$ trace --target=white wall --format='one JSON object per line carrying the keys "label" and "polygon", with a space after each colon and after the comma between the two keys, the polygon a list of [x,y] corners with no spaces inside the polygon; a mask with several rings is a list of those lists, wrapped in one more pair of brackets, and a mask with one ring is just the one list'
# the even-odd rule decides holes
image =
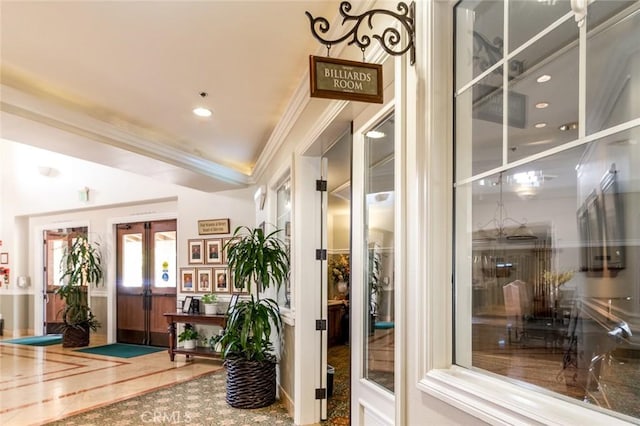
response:
{"label": "white wall", "polygon": [[[187,266],[187,239],[215,237],[198,235],[197,220],[229,218],[231,231],[238,225],[253,225],[255,218],[253,203],[253,188],[207,193],[158,181],[144,176],[144,170],[136,174],[54,153],[2,139],[0,145],[0,156],[3,160],[0,187],[3,201],[0,207],[0,239],[10,253],[12,276],[23,275],[31,277],[32,287],[22,290],[13,285],[0,288],[0,295],[37,294],[42,288],[41,230],[76,225],[89,225],[90,238],[100,241],[105,252],[105,287],[93,290],[92,295],[106,297],[114,294],[115,268],[113,225],[118,223],[171,218],[178,219],[178,267]],[[41,176],[37,166],[53,167],[57,170],[52,177]],[[80,201],[78,191],[86,186],[90,189],[88,202]],[[30,315],[38,324],[41,316],[37,307]],[[115,304],[109,303],[110,308],[114,314]]]}

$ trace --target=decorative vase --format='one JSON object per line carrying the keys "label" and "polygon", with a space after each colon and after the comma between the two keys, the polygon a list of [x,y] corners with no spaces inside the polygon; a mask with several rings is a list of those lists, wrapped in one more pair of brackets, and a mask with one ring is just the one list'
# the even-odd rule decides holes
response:
{"label": "decorative vase", "polygon": [[209,304],[204,304],[204,308],[205,312],[204,313],[208,315],[215,315],[217,312],[217,304],[215,303],[207,303]]}
{"label": "decorative vase", "polygon": [[344,296],[346,293],[348,289],[348,285],[347,282],[343,281],[339,281],[337,284],[336,288],[339,293]]}

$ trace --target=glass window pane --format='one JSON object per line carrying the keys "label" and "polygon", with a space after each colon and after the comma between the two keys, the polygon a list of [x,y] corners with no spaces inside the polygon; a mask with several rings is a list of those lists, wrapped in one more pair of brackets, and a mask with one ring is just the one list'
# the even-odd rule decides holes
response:
{"label": "glass window pane", "polygon": [[[636,10],[624,19],[618,20],[614,23],[609,20],[589,32],[587,43],[587,68],[586,72],[587,102],[586,108],[587,116],[587,134],[591,134],[599,131],[625,122],[640,117],[640,111],[638,99],[640,83],[640,51],[637,47],[640,39],[640,11]],[[617,10],[616,6],[620,6],[620,2],[607,3],[609,15]]]}
{"label": "glass window pane", "polygon": [[154,232],[154,277],[153,282],[156,287],[176,287],[176,261],[177,257],[176,248],[176,231]]}
{"label": "glass window pane", "polygon": [[503,137],[502,133],[503,111],[502,66],[495,71],[455,98],[456,116],[455,124],[456,140],[456,180],[462,180],[476,174],[487,171],[502,165],[502,145]]}
{"label": "glass window pane", "polygon": [[579,50],[577,45],[578,29],[575,21],[571,20],[564,23],[515,57],[509,62],[511,73],[509,85],[509,94],[508,161],[512,162],[576,139],[578,135],[578,60]]}
{"label": "glass window pane", "polygon": [[[291,227],[291,181],[289,177],[276,189],[277,213],[277,227],[280,231],[279,236],[284,242],[290,255]],[[280,288],[278,296],[278,303],[282,306],[289,308],[291,307],[291,291],[290,280],[286,280]]]}
{"label": "glass window pane", "polygon": [[373,129],[386,135],[382,138],[365,138],[365,154],[367,167],[365,171],[365,245],[366,246],[364,272],[366,288],[364,306],[370,308],[363,311],[365,316],[364,353],[365,377],[392,392],[394,388],[394,305],[394,228],[395,224],[394,209],[395,202],[394,192],[395,182],[394,159],[394,117],[390,117]]}
{"label": "glass window pane", "polygon": [[[536,1],[528,0],[511,0],[509,3],[509,52],[514,50],[557,20],[570,11],[571,9],[569,0],[540,0]],[[571,20],[576,27],[575,22],[572,17]]]}
{"label": "glass window pane", "polygon": [[[464,306],[463,298],[470,297],[469,313],[471,324],[457,323],[461,330],[458,347],[471,347],[471,356],[459,355],[455,362],[542,387],[560,394],[636,417],[640,416],[640,405],[627,403],[635,398],[640,371],[640,359],[636,357],[631,336],[638,332],[635,318],[638,307],[632,296],[640,290],[640,272],[628,263],[638,255],[637,207],[640,200],[640,173],[637,168],[640,146],[634,143],[640,136],[640,126],[548,157],[456,188],[456,211],[470,212],[471,221],[457,218],[456,288],[459,296],[458,307]],[[464,329],[470,325],[470,335],[465,335]]]}
{"label": "glass window pane", "polygon": [[138,233],[134,234],[127,234],[123,236],[122,247],[122,284],[124,287],[141,288],[143,284],[142,241],[142,234]]}
{"label": "glass window pane", "polygon": [[457,48],[456,59],[456,90],[458,90],[503,58],[503,20],[504,12],[503,1],[490,1],[462,0],[456,8],[456,44]]}

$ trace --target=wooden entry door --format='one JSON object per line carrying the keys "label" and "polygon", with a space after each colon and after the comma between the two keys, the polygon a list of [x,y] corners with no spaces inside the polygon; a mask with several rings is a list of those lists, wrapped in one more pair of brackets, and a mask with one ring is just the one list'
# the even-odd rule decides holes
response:
{"label": "wooden entry door", "polygon": [[171,220],[122,224],[117,226],[117,342],[169,347],[166,321],[162,313],[176,311],[177,258],[176,237],[176,220]]}
{"label": "wooden entry door", "polygon": [[43,235],[44,251],[44,281],[45,283],[43,291],[44,306],[44,334],[53,334],[62,332],[62,320],[59,315],[65,306],[64,302],[59,296],[55,294],[55,291],[61,284],[60,280],[62,273],[60,269],[61,260],[66,250],[71,247],[76,236],[81,234],[86,235],[88,230],[87,227],[50,230],[45,230]]}

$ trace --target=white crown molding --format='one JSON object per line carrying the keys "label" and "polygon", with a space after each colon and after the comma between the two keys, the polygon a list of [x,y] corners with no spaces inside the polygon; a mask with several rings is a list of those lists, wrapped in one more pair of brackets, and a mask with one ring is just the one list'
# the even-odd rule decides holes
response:
{"label": "white crown molding", "polygon": [[[285,141],[287,136],[299,118],[311,99],[309,95],[309,70],[307,70],[300,81],[286,109],[257,159],[250,178],[250,183],[254,183],[261,179],[269,164],[282,145]],[[330,33],[325,36],[329,39],[335,39],[342,30],[342,17],[336,16],[330,24]],[[374,1],[364,1],[353,4],[352,14],[358,14],[376,2]],[[331,52],[333,56],[338,57],[346,47],[346,43],[342,43],[331,48]],[[326,47],[321,45],[315,50],[314,55],[319,56],[326,54]],[[384,52],[380,47],[372,46],[373,57],[380,57],[378,50]],[[336,117],[330,110],[327,114]]]}
{"label": "white crown molding", "polygon": [[51,94],[42,93],[38,88],[13,87],[3,83],[0,88],[2,94],[1,111],[92,140],[142,155],[234,185],[245,186],[249,184],[249,176],[215,162],[201,158],[167,144],[163,137],[155,132],[118,119],[113,123],[91,116],[79,105]]}

